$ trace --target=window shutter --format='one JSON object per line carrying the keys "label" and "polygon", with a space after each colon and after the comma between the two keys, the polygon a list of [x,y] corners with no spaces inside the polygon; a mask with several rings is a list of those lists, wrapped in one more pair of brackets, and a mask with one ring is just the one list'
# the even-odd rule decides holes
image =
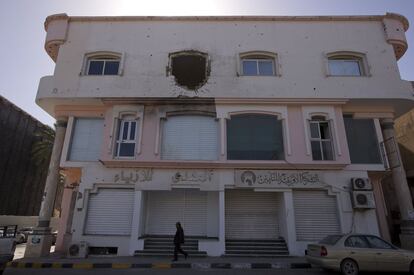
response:
{"label": "window shutter", "polygon": [[77,118],[74,125],[70,149],[69,156],[69,161],[97,161],[100,157],[102,141],[104,120],[103,119],[87,118]]}
{"label": "window shutter", "polygon": [[162,151],[161,155],[162,159],[181,160],[216,160],[218,157],[218,123],[213,117],[203,116],[173,116],[165,120],[163,128],[162,147]]}

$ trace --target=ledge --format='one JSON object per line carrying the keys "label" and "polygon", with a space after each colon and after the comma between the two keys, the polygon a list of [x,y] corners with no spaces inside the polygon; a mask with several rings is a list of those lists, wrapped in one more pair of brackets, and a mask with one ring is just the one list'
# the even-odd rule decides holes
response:
{"label": "ledge", "polygon": [[[344,163],[339,163],[330,161],[324,162],[319,161],[314,163],[302,163],[294,164],[283,161],[274,161],[276,162],[266,161],[255,162],[247,161],[229,161],[225,162],[213,161],[155,161],[108,160],[100,161],[106,168],[159,168],[202,169],[274,169],[295,170],[299,169],[320,170],[322,169],[327,170],[340,170],[345,168],[348,164]],[[70,166],[70,162],[66,164]]]}

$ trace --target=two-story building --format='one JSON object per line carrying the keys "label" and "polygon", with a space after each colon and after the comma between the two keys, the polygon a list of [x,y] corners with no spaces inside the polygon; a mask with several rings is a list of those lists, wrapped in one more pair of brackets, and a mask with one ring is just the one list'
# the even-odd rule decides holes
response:
{"label": "two-story building", "polygon": [[[47,17],[45,24],[47,33],[45,49],[56,64],[54,75],[41,78],[36,102],[59,121],[67,122],[60,164],[67,176],[57,248],[64,251],[71,245],[86,241],[91,252],[127,255],[157,252],[156,240],[175,234],[175,222],[180,221],[188,238],[196,244],[197,250],[212,255],[239,255],[245,253],[263,255],[266,244],[274,244],[267,255],[303,255],[306,245],[330,234],[361,232],[389,237],[381,180],[387,170],[399,169],[392,158],[393,120],[413,108],[413,88],[409,82],[401,80],[397,63],[407,49],[405,34],[409,24],[404,17],[394,14],[375,16],[315,16],[297,17],[261,16],[151,17],[80,17],[61,14]],[[400,205],[404,219],[411,217],[411,196],[404,196],[404,182],[400,182]]]}

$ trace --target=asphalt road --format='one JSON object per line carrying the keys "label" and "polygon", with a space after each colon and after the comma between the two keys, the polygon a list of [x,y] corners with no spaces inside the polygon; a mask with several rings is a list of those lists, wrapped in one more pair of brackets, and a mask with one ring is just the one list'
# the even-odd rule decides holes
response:
{"label": "asphalt road", "polygon": [[[23,269],[14,268],[5,270],[4,275],[24,274],[37,275],[90,275],[94,274],[99,275],[130,275],[134,274],[145,275],[191,275],[195,274],[210,275],[338,275],[341,273],[333,272],[328,272],[317,268],[307,269],[268,269],[264,270],[256,269],[192,269],[170,269],[166,270],[148,269],[127,269],[123,270],[105,269],[76,270],[72,269]],[[386,275],[394,275],[397,273],[378,273],[361,273],[367,275],[375,275],[379,274]]]}
{"label": "asphalt road", "polygon": [[133,275],[139,274],[146,275],[188,275],[192,274],[215,275],[279,275],[317,275],[321,274],[326,275],[334,274],[337,275],[340,273],[331,272],[327,272],[317,269],[296,269],[292,270],[281,269],[277,270],[273,269],[263,270],[252,269],[248,270],[232,269],[227,270],[211,269],[206,270],[198,269],[170,269],[166,270],[146,269],[128,269],[124,270],[102,269],[80,270],[76,270],[70,269],[66,270],[62,269],[19,269],[16,268],[12,269],[7,269],[4,273],[4,275],[22,274],[39,275],[76,275],[85,274],[89,275],[93,274],[106,275]]}

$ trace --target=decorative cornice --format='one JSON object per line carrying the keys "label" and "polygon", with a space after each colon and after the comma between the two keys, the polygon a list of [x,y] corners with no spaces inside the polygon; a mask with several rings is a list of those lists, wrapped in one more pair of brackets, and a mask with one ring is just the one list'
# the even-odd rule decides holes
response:
{"label": "decorative cornice", "polygon": [[404,16],[394,13],[387,13],[384,15],[358,15],[346,16],[342,15],[332,16],[69,16],[65,13],[48,16],[45,21],[45,29],[47,30],[48,25],[51,21],[55,20],[68,19],[73,22],[86,21],[116,21],[120,22],[127,21],[303,21],[377,21],[381,21],[385,18],[395,19],[401,21],[404,26],[405,31],[407,31],[409,26],[408,20]]}
{"label": "decorative cornice", "polygon": [[207,169],[227,169],[231,168],[238,169],[274,169],[295,170],[300,169],[319,170],[323,169],[328,170],[340,170],[345,168],[347,164],[330,161],[324,161],[313,163],[302,163],[294,164],[283,161],[258,161],[254,162],[250,161],[229,161],[225,162],[215,161],[168,161],[164,160],[160,161],[113,160],[105,160],[100,162],[107,168],[155,168],[153,167],[162,168],[178,168],[182,169],[185,168],[192,169],[190,168]]}
{"label": "decorative cornice", "polygon": [[220,105],[233,104],[268,105],[343,105],[349,101],[345,99],[322,99],[320,98],[316,99],[306,98],[308,99],[294,98],[215,98],[215,103]]}

